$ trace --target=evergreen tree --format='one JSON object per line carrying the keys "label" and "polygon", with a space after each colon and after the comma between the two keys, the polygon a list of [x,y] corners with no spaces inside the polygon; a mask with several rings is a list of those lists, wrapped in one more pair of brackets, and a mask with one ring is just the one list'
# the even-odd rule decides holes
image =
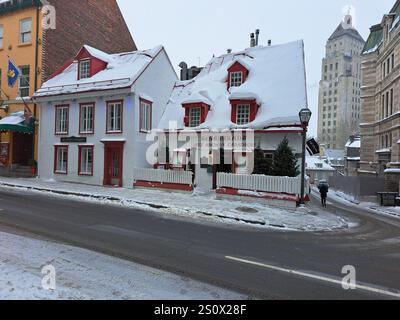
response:
{"label": "evergreen tree", "polygon": [[257,148],[256,150],[255,148],[254,159],[254,170],[253,174],[266,175],[272,175],[272,159],[269,158],[265,156],[264,152],[259,148]]}
{"label": "evergreen tree", "polygon": [[290,149],[288,138],[285,137],[278,147],[274,154],[273,167],[273,176],[280,176],[295,177],[299,175],[299,167],[297,164],[297,159],[291,147]]}

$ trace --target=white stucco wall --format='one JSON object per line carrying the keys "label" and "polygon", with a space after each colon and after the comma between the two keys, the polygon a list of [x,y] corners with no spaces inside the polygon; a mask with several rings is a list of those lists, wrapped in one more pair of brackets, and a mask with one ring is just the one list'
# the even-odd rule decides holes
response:
{"label": "white stucco wall", "polygon": [[[139,133],[139,93],[149,95],[154,100],[153,109],[153,127],[157,126],[176,80],[176,74],[169,62],[166,54],[163,50],[148,67],[134,85],[130,93],[117,93],[112,91],[93,93],[91,97],[83,98],[79,93],[72,99],[60,96],[49,102],[40,103],[39,148],[38,173],[40,178],[96,185],[103,185],[104,173],[104,145],[101,141],[105,139],[111,141],[125,140],[123,163],[123,187],[132,187],[134,167],[149,167],[145,157],[146,150],[150,142],[146,142],[146,134]],[[60,137],[87,137],[87,145],[94,145],[94,163],[93,176],[79,176],[78,171],[78,160],[79,145],[86,145],[77,143],[60,144]],[[123,100],[123,132],[119,134],[106,134],[106,101]],[[94,135],[79,135],[79,103],[95,102],[95,122]],[[61,136],[55,135],[55,105],[69,104],[69,134]],[[54,174],[54,150],[56,145],[68,145],[68,175]]]}
{"label": "white stucco wall", "polygon": [[[135,108],[134,115],[135,116],[134,127],[137,133],[136,138],[134,141],[135,149],[146,151],[149,146],[155,142],[146,141],[147,134],[140,132],[139,101],[141,94],[152,98],[153,102],[152,108],[153,112],[152,117],[152,128],[156,130],[172,92],[175,83],[178,79],[165,51],[164,50],[160,52],[157,58],[146,70],[146,71],[134,85],[135,97],[135,104],[139,107]],[[145,152],[143,153],[135,153],[134,158],[135,166],[139,168],[146,168],[151,166],[146,160]]]}

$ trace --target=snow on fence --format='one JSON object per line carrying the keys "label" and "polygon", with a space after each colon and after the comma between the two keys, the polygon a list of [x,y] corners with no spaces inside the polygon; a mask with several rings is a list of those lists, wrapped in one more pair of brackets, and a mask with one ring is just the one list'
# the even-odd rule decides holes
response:
{"label": "snow on fence", "polygon": [[156,169],[150,169],[134,168],[134,181],[144,181],[151,182],[168,183],[179,184],[192,185],[193,181],[193,173],[189,171],[179,171]]}
{"label": "snow on fence", "polygon": [[[288,177],[279,177],[260,175],[245,175],[221,173],[217,173],[217,188],[230,188],[242,190],[258,191],[269,192],[293,194],[297,195],[301,193],[301,177],[290,178]],[[308,178],[305,184],[305,194],[309,193],[309,189]]]}

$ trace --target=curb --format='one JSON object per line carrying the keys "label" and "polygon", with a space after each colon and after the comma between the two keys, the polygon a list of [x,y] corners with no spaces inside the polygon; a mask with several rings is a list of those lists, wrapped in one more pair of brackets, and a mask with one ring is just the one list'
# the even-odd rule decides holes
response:
{"label": "curb", "polygon": [[[167,206],[161,205],[157,205],[149,203],[141,202],[133,200],[114,197],[108,196],[103,196],[90,194],[58,190],[43,188],[21,185],[12,184],[8,183],[0,182],[0,186],[15,188],[24,188],[29,190],[40,191],[61,195],[68,195],[86,198],[92,198],[100,200],[106,200],[114,202],[120,202],[124,201],[148,206],[154,209],[173,209]],[[226,216],[219,214],[197,211],[196,214],[201,214],[208,217],[213,217],[230,220],[238,222],[242,222],[248,224],[263,226],[267,226],[266,222],[261,220],[255,220],[239,218],[232,217]],[[272,227],[277,228],[278,226],[274,225],[267,225]],[[279,226],[281,228],[285,228],[285,226]]]}

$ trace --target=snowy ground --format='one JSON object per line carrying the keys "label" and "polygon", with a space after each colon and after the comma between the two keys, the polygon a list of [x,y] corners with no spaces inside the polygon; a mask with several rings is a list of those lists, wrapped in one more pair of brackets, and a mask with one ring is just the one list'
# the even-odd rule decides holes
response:
{"label": "snowy ground", "polygon": [[227,200],[215,200],[215,194],[195,194],[162,191],[150,189],[138,189],[110,188],[58,182],[35,179],[18,179],[0,177],[0,188],[17,188],[24,191],[46,193],[60,197],[68,197],[85,201],[93,201],[101,203],[130,207],[145,210],[157,211],[161,214],[193,218],[215,222],[244,225],[261,228],[272,228],[282,230],[297,230],[308,231],[331,230],[341,228],[347,228],[353,225],[351,221],[347,221],[343,218],[316,208],[309,208],[305,210],[296,210],[273,208],[256,202],[246,202]]}
{"label": "snowy ground", "polygon": [[[0,300],[36,300],[40,299],[63,300],[145,300],[165,299],[170,300],[215,300],[246,299],[247,297],[236,293],[198,282],[172,274],[119,259],[66,245],[0,232]],[[42,289],[42,268],[48,265],[54,266],[56,273],[56,287],[55,291]]]}

